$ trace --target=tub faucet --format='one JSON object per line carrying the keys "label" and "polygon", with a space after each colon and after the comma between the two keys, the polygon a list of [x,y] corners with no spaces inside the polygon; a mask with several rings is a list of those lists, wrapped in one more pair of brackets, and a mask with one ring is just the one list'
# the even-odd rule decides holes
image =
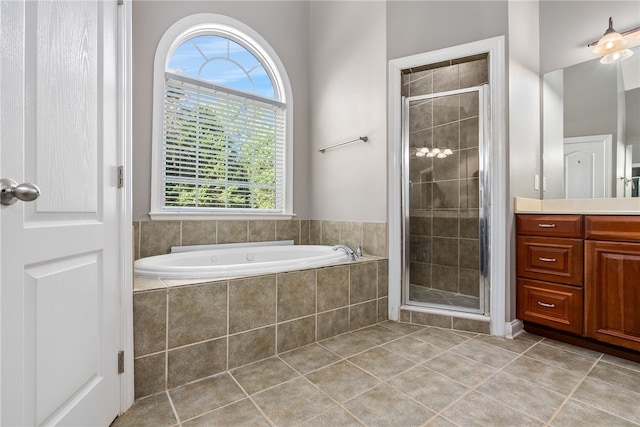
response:
{"label": "tub faucet", "polygon": [[331,248],[335,251],[339,250],[343,250],[348,256],[350,261],[355,261],[358,257],[359,259],[359,255],[350,248],[349,246],[345,245],[336,245]]}

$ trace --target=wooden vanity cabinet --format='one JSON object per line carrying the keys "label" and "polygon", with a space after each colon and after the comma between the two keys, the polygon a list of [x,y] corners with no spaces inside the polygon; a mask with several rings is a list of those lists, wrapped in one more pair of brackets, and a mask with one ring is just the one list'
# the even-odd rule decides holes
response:
{"label": "wooden vanity cabinet", "polygon": [[583,242],[582,238],[583,220],[582,215],[518,215],[516,220],[517,236],[517,317],[525,321],[529,321],[556,329],[581,335],[583,331]]}
{"label": "wooden vanity cabinet", "polygon": [[586,292],[585,307],[585,328],[586,336],[604,342],[635,350],[640,351],[640,217],[600,216],[585,216],[585,264],[586,268],[585,285]]}
{"label": "wooden vanity cabinet", "polygon": [[640,361],[640,278],[640,216],[586,215],[543,215],[517,214],[516,219],[517,245],[517,317],[524,321],[526,330],[587,347]]}

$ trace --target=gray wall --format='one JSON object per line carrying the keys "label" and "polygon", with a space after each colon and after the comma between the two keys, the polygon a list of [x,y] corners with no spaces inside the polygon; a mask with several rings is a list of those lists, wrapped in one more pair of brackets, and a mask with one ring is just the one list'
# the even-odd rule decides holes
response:
{"label": "gray wall", "polygon": [[603,134],[613,134],[613,141],[616,141],[617,125],[617,68],[604,66],[597,61],[587,61],[587,62],[564,69],[564,137],[568,137]]}
{"label": "gray wall", "polygon": [[[339,1],[312,1],[310,8],[310,98],[312,150],[308,153],[311,170],[311,215],[316,219],[386,222],[387,167],[386,62],[385,40],[385,2]],[[356,138],[367,135],[368,143],[358,142],[321,153],[316,149]]]}
{"label": "gray wall", "polygon": [[504,1],[388,1],[387,6],[387,58],[392,59],[452,46],[506,34],[508,30],[508,3]]}
{"label": "gray wall", "polygon": [[[625,144],[640,144],[640,88],[636,88],[625,92],[626,113]],[[640,163],[640,150],[634,149],[634,163]]]}
{"label": "gray wall", "polygon": [[302,1],[133,1],[133,8],[133,220],[146,220],[150,207],[152,102],[152,83],[154,57],[157,44],[164,33],[173,23],[186,16],[198,13],[215,13],[229,16],[246,24],[258,32],[274,49],[285,66],[292,86],[294,107],[294,211],[302,220],[310,217],[309,148],[309,2]]}

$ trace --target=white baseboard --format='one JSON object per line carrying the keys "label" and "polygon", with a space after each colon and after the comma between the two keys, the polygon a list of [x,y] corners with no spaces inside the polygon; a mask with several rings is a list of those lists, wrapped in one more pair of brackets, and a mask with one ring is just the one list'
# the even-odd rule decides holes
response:
{"label": "white baseboard", "polygon": [[520,335],[524,333],[523,324],[522,320],[517,319],[511,320],[513,321],[505,323],[505,338],[513,339]]}

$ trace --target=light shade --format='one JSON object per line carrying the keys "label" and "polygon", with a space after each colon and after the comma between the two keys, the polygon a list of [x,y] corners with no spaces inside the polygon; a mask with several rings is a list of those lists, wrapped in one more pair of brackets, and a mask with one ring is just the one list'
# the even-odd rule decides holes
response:
{"label": "light shade", "polygon": [[619,62],[628,58],[633,55],[633,51],[629,49],[622,49],[606,55],[601,58],[600,63],[605,64],[611,64]]}
{"label": "light shade", "polygon": [[619,33],[613,28],[612,18],[610,16],[609,21],[609,26],[602,37],[599,40],[593,50],[594,53],[600,55],[608,55],[620,50],[627,44],[627,40]]}

